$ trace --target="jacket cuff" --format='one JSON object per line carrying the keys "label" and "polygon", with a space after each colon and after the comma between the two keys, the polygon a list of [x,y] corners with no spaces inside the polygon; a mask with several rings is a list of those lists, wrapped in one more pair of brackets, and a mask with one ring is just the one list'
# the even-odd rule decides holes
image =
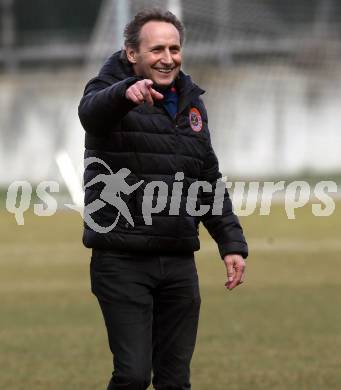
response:
{"label": "jacket cuff", "polygon": [[245,260],[248,256],[248,247],[246,243],[238,241],[232,241],[230,242],[229,242],[218,244],[218,248],[222,260],[227,254],[240,254]]}

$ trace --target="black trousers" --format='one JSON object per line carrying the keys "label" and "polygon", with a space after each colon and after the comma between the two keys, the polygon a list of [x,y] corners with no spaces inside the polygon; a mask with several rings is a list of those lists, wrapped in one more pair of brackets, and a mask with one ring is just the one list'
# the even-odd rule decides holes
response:
{"label": "black trousers", "polygon": [[193,254],[169,255],[155,255],[135,254],[123,251],[94,250],[90,263],[91,289],[97,298],[102,311],[108,334],[109,344],[113,357],[114,370],[107,390],[121,389],[130,390],[145,390],[151,382],[151,373],[153,372],[152,384],[156,390],[165,390],[190,389],[190,363],[195,345],[201,301],[200,297],[197,272]]}

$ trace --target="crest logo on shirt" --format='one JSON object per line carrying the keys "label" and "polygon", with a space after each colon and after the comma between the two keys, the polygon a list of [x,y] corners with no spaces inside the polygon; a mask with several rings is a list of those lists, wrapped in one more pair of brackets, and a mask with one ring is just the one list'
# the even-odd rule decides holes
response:
{"label": "crest logo on shirt", "polygon": [[202,120],[201,115],[198,109],[196,108],[191,108],[189,114],[189,119],[192,130],[197,132],[201,131],[202,127]]}

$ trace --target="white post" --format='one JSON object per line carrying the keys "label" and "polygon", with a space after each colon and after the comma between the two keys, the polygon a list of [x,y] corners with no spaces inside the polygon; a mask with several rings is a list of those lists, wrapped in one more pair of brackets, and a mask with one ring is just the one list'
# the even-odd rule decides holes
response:
{"label": "white post", "polygon": [[219,27],[218,28],[217,37],[215,41],[218,56],[217,56],[222,64],[225,65],[231,61],[231,54],[229,37],[231,16],[231,4],[230,0],[220,0],[216,15],[216,22]]}
{"label": "white post", "polygon": [[315,22],[313,27],[315,36],[318,39],[324,40],[325,39],[328,32],[328,28],[330,28],[329,22],[332,10],[332,4],[331,0],[320,0],[316,8],[315,17]]}
{"label": "white post", "polygon": [[15,40],[15,23],[13,7],[14,5],[14,0],[1,0],[0,4],[1,16],[1,43],[4,49],[5,53],[5,65],[8,71],[14,71],[17,65],[14,56],[13,48]]}
{"label": "white post", "polygon": [[116,0],[116,19],[115,44],[115,48],[118,50],[123,47],[124,42],[123,35],[123,31],[126,24],[128,23],[130,15],[129,9],[130,1],[124,0]]}
{"label": "white post", "polygon": [[176,15],[179,20],[182,20],[182,4],[181,0],[168,0],[167,7],[169,11]]}

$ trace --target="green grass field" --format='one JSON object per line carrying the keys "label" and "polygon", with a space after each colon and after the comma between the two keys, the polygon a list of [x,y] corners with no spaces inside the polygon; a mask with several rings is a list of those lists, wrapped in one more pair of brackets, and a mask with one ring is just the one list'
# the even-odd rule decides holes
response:
{"label": "green grass field", "polygon": [[[243,217],[242,221],[250,247],[246,283],[231,292],[224,289],[225,269],[219,258],[215,245],[203,229],[201,236],[203,249],[196,256],[201,285],[202,307],[197,345],[192,364],[192,384],[194,390],[275,389],[288,390],[341,389],[341,202],[331,217],[313,217],[310,205],[298,210],[296,220],[288,220],[282,205],[275,206],[270,215]],[[13,216],[1,210],[0,275],[1,307],[0,336],[0,390],[104,390],[111,372],[111,356],[108,348],[104,324],[95,297],[90,293],[89,272],[90,251],[81,246],[81,218],[74,212],[60,212],[52,217],[41,217],[25,214],[25,226],[17,226]]]}

